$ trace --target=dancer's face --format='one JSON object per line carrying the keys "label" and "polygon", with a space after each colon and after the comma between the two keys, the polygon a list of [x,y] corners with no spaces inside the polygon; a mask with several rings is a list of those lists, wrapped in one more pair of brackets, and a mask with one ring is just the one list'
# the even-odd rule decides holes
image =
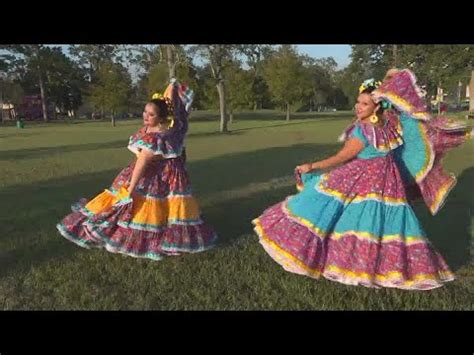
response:
{"label": "dancer's face", "polygon": [[358,119],[362,120],[374,114],[378,107],[378,105],[376,105],[372,99],[371,95],[366,93],[361,93],[358,97],[355,107],[355,112]]}
{"label": "dancer's face", "polygon": [[143,124],[151,127],[157,126],[160,121],[159,117],[158,116],[158,111],[157,107],[153,104],[152,103],[148,103],[145,107],[143,114]]}

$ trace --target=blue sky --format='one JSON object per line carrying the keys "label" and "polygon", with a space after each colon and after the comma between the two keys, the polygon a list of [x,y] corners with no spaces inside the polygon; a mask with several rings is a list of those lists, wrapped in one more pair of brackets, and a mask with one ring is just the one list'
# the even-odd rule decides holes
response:
{"label": "blue sky", "polygon": [[[351,48],[350,45],[308,45],[296,45],[300,53],[303,53],[315,58],[328,57],[333,57],[338,64],[338,68],[341,69],[345,67],[349,64],[350,60],[349,56],[351,52]],[[63,45],[62,46],[66,53],[67,46]]]}
{"label": "blue sky", "polygon": [[[347,66],[350,62],[349,56],[351,52],[351,48],[350,45],[309,45],[306,44],[302,45],[295,45],[300,53],[308,55],[315,58],[328,57],[333,57],[338,64],[338,69],[342,69]],[[65,53],[68,53],[68,45],[58,45],[62,47]],[[131,70],[133,78],[136,76],[135,70]]]}
{"label": "blue sky", "polygon": [[325,57],[333,57],[338,64],[338,69],[341,69],[347,66],[350,62],[349,56],[351,52],[351,48],[350,45],[297,45],[298,51],[300,52],[316,58]]}

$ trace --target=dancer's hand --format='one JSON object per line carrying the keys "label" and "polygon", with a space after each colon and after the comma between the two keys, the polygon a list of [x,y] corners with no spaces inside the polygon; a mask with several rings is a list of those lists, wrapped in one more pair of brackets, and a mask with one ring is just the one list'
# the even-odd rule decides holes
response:
{"label": "dancer's hand", "polygon": [[131,194],[130,190],[129,190],[123,186],[122,186],[118,192],[117,197],[118,201],[115,203],[118,205],[124,205],[129,203],[132,202]]}
{"label": "dancer's hand", "polygon": [[307,163],[307,164],[300,165],[295,168],[302,174],[308,173],[309,172],[313,170],[314,170],[311,163]]}

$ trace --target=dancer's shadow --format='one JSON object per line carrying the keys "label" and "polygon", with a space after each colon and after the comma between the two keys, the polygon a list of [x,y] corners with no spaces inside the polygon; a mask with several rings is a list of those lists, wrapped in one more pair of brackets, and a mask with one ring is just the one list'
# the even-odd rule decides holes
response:
{"label": "dancer's shadow", "polygon": [[23,149],[14,150],[0,151],[0,161],[16,161],[24,159],[40,158],[49,156],[53,154],[58,154],[83,151],[93,151],[103,149],[123,148],[127,144],[127,140],[120,140],[102,143],[98,143],[90,144],[92,143],[70,145],[51,147],[39,147]]}
{"label": "dancer's shadow", "polygon": [[[335,152],[338,144],[299,144],[288,147],[277,147],[250,152],[234,153],[203,160],[187,162],[195,194],[200,202],[204,202],[202,210],[206,221],[214,226],[223,244],[232,243],[241,236],[252,233],[251,221],[270,205],[277,202],[296,189],[292,181],[282,183],[274,178],[291,177],[296,164]],[[55,226],[66,214],[70,213],[70,205],[82,197],[90,198],[106,189],[120,170],[119,168],[93,173],[81,174],[14,186],[1,188],[0,193],[2,200],[0,207],[0,240],[10,247],[0,251],[0,278],[18,269],[27,269],[54,259],[71,257],[81,249],[59,236]],[[213,198],[212,203],[206,203],[206,199],[217,193],[219,198]],[[72,145],[71,150],[85,148]]]}
{"label": "dancer's shadow", "polygon": [[414,207],[415,211],[427,233],[428,238],[443,256],[450,267],[455,271],[461,267],[473,262],[471,252],[473,247],[472,222],[472,215],[474,204],[474,166],[463,171],[459,177],[456,185],[449,195],[443,208],[435,216],[431,216],[424,204],[418,202]]}

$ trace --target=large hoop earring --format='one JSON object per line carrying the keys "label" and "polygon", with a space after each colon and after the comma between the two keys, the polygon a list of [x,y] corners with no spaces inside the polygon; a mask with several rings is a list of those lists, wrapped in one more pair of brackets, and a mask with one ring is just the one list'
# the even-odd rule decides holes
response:
{"label": "large hoop earring", "polygon": [[374,115],[373,113],[371,117],[370,115],[370,119],[369,119],[371,123],[376,124],[379,120],[378,116],[374,113]]}

